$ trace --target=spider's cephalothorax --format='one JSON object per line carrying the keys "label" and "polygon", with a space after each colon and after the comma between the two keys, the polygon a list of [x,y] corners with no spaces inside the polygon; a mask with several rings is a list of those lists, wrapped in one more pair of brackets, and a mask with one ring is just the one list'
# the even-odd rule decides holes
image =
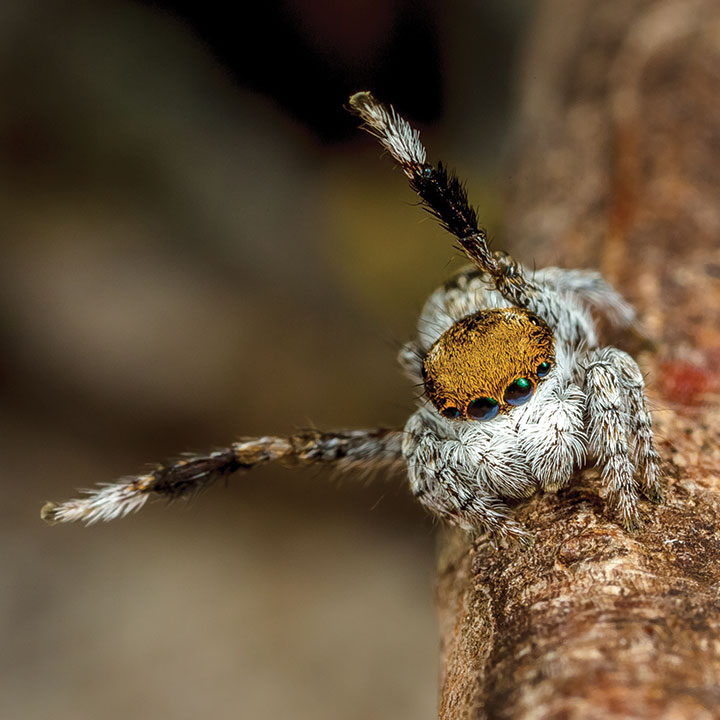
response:
{"label": "spider's cephalothorax", "polygon": [[454,419],[488,420],[528,401],[539,383],[549,374],[554,356],[554,343],[552,333],[544,322],[528,311],[517,308],[483,310],[458,320],[433,344],[423,360],[423,376],[425,391],[429,399],[444,417]]}
{"label": "spider's cephalothorax", "polygon": [[242,439],[228,447],[206,455],[191,455],[146,473],[89,491],[84,498],[45,505],[42,517],[52,522],[109,520],[140,508],[150,496],[179,497],[201,490],[215,478],[273,460],[300,463],[325,463],[340,468],[407,468],[411,490],[424,505],[439,516],[469,531],[486,530],[497,536],[528,540],[528,532],[514,520],[502,499],[527,497],[538,488],[555,490],[569,483],[574,470],[591,458],[597,463],[611,500],[628,528],[638,524],[638,494],[659,500],[658,464],[642,375],[635,361],[620,349],[600,346],[592,310],[617,326],[631,327],[635,322],[634,312],[597,272],[548,268],[534,272],[530,281],[524,268],[503,252],[491,251],[462,184],[441,165],[429,164],[418,134],[405,120],[364,92],[350,98],[350,110],[359,116],[403,170],[425,206],[458,241],[472,264],[430,296],[420,316],[416,337],[401,350],[400,361],[407,373],[425,388],[425,396],[402,430],[303,431],[289,437],[266,436]]}

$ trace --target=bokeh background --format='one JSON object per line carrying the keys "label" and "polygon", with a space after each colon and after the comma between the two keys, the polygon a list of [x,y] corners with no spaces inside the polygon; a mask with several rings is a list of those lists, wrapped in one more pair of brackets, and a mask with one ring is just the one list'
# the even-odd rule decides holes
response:
{"label": "bokeh background", "polygon": [[513,77],[533,6],[520,0],[275,0],[247,7],[217,2],[102,0],[3,0],[0,11],[0,441],[2,448],[0,718],[49,718],[433,718],[436,704],[437,642],[433,605],[434,525],[409,498],[402,478],[333,478],[328,472],[268,468],[235,478],[189,504],[153,504],[137,515],[103,527],[45,527],[38,517],[41,505],[187,450],[207,450],[248,434],[290,432],[299,427],[401,426],[412,409],[415,390],[400,374],[394,359],[428,293],[461,264],[448,237],[418,210],[402,176],[341,107],[351,92],[369,88],[420,126],[432,157],[446,159],[467,181],[490,233],[501,234],[504,164],[512,139]]}

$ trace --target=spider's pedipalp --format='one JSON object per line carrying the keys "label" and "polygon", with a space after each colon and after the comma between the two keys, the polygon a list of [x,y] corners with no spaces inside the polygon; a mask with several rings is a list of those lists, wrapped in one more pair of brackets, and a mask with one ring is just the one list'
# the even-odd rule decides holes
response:
{"label": "spider's pedipalp", "polygon": [[404,461],[401,451],[401,431],[380,429],[332,432],[302,431],[287,437],[266,436],[240,439],[228,448],[217,450],[206,455],[188,455],[167,464],[157,466],[146,474],[126,478],[86,491],[83,497],[59,503],[48,502],[41,510],[41,517],[51,524],[82,521],[88,524],[115,519],[139,510],[151,496],[173,499],[191,496],[206,488],[217,479],[240,470],[248,470],[271,461],[305,464],[328,464],[341,470],[385,468],[403,465]]}
{"label": "spider's pedipalp", "polygon": [[[478,449],[459,440],[443,438],[438,431],[428,424],[426,414],[421,410],[409,418],[403,443],[403,451],[407,459],[410,484],[413,495],[432,513],[469,532],[488,531],[493,537],[514,540],[526,546],[533,540],[527,530],[513,518],[510,510],[500,497],[500,489],[487,482],[488,473],[493,473],[496,463],[501,466],[506,485],[510,481],[507,451],[495,442],[492,447],[483,448],[486,455],[480,460],[474,455]],[[519,474],[512,488],[505,487],[504,497],[526,497],[535,488],[518,461],[515,470]]]}
{"label": "spider's pedipalp", "polygon": [[584,415],[585,397],[580,388],[573,384],[563,385],[555,377],[550,377],[541,390],[538,404],[522,417],[518,430],[521,447],[540,486],[547,491],[555,491],[567,485],[575,468],[583,464],[587,450],[587,440],[584,430]]}

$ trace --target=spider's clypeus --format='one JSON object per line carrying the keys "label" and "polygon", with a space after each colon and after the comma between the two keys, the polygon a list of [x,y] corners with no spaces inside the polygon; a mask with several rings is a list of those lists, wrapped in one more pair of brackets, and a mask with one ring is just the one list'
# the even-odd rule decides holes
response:
{"label": "spider's clypeus", "polygon": [[209,455],[189,455],[145,473],[91,490],[79,499],[46,504],[41,515],[50,522],[111,520],[138,509],[152,496],[180,497],[201,489],[218,477],[270,461],[330,464],[338,468],[406,468],[412,494],[436,515],[469,531],[487,531],[493,536],[528,541],[531,535],[513,517],[502,499],[529,497],[538,488],[554,491],[568,484],[574,471],[591,458],[598,464],[604,483],[625,527],[632,528],[639,523],[638,494],[659,501],[658,459],[644,393],[643,377],[635,361],[622,350],[599,345],[593,311],[617,326],[633,327],[635,313],[597,272],[548,268],[530,274],[505,253],[491,251],[462,184],[440,164],[429,164],[417,131],[391,109],[379,104],[369,92],[352,95],[348,105],[401,167],[425,206],[458,241],[472,264],[431,295],[420,314],[416,337],[402,348],[399,359],[406,373],[424,387],[424,396],[403,429],[378,429],[331,432],[305,431],[286,437],[247,437]]}

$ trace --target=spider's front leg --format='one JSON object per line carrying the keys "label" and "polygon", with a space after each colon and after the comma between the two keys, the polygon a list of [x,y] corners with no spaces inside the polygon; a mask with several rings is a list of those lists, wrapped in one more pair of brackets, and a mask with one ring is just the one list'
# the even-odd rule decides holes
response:
{"label": "spider's front leg", "polygon": [[139,510],[152,497],[171,499],[191,496],[206,488],[218,478],[228,476],[240,470],[249,470],[269,462],[278,461],[288,464],[325,464],[340,470],[368,470],[401,468],[404,463],[401,446],[402,431],[377,428],[366,430],[351,430],[332,432],[312,430],[301,431],[287,437],[267,436],[242,438],[230,446],[204,455],[190,454],[166,464],[159,464],[145,474],[123,478],[113,483],[107,483],[85,492],[83,497],[57,503],[49,502],[42,508],[41,516],[50,523],[83,521],[88,524],[115,519]]}
{"label": "spider's front leg", "polygon": [[661,498],[659,479],[659,457],[654,447],[651,420],[645,401],[643,377],[635,361],[626,353],[615,348],[609,347],[593,351],[590,355],[585,377],[585,390],[587,397],[587,419],[590,447],[602,469],[602,476],[628,530],[640,526],[637,502],[639,488],[650,500],[657,501]]}
{"label": "spider's front leg", "polygon": [[403,452],[407,461],[412,494],[435,515],[469,532],[487,531],[495,538],[507,538],[528,546],[532,541],[532,536],[520,523],[513,519],[511,511],[500,498],[496,485],[504,485],[504,496],[523,497],[531,495],[536,487],[516,453],[511,454],[502,442],[486,443],[481,450],[456,439],[447,439],[440,436],[420,410],[412,416],[406,425]]}

